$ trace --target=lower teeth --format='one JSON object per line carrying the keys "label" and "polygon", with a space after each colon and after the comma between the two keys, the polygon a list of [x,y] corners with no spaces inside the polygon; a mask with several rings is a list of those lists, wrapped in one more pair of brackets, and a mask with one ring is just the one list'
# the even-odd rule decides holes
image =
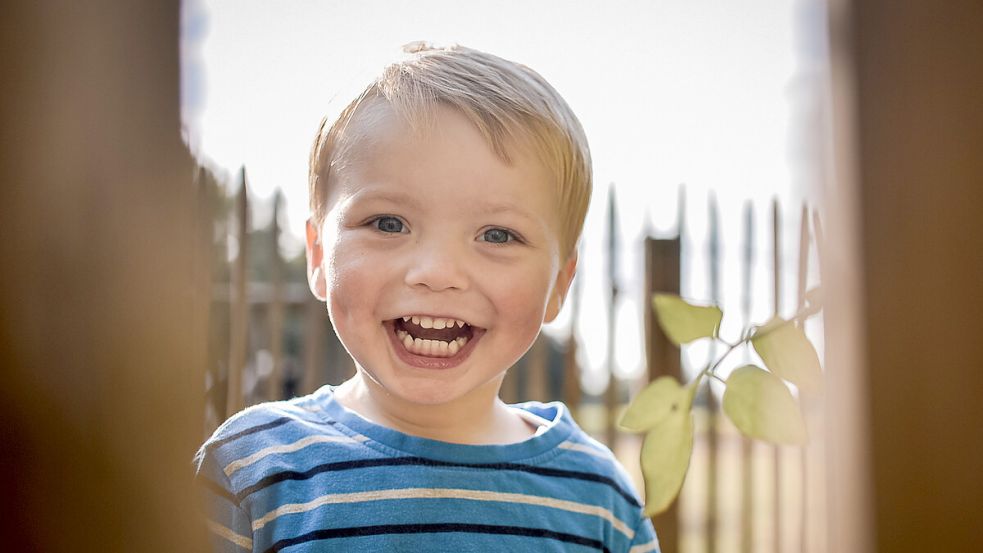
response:
{"label": "lower teeth", "polygon": [[446,342],[441,340],[435,340],[415,339],[405,331],[397,329],[396,334],[406,350],[413,354],[434,357],[450,357],[456,355],[464,346],[468,341],[468,337],[460,337],[450,342]]}

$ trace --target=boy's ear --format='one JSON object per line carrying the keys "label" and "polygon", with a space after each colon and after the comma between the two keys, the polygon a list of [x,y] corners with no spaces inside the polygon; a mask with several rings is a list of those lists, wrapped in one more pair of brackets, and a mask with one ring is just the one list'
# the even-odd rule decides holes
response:
{"label": "boy's ear", "polygon": [[316,298],[321,301],[326,301],[326,283],[322,268],[323,254],[323,250],[318,230],[310,219],[306,222],[306,252],[308,283],[311,291]]}
{"label": "boy's ear", "polygon": [[552,322],[558,315],[561,309],[573,278],[575,274],[578,260],[578,252],[575,250],[569,258],[568,258],[559,272],[548,302],[544,319],[544,323]]}

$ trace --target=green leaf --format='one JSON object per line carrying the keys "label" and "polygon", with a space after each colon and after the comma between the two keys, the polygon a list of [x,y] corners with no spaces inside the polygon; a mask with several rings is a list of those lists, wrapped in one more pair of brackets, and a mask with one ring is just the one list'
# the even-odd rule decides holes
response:
{"label": "green leaf", "polygon": [[738,429],[748,436],[775,443],[790,444],[803,444],[806,440],[806,429],[802,416],[795,400],[784,383],[774,375],[754,365],[746,365],[733,371],[727,380],[723,400],[723,410]]}
{"label": "green leaf", "polygon": [[691,407],[696,385],[696,380],[684,388],[673,376],[662,376],[653,381],[636,396],[618,423],[624,430],[639,432],[650,430],[672,413],[686,411]]}
{"label": "green leaf", "polygon": [[795,384],[801,390],[807,392],[818,392],[822,387],[822,373],[817,353],[802,329],[777,317],[760,328],[751,339],[751,344],[769,370],[777,376]]}
{"label": "green leaf", "polygon": [[671,341],[678,346],[700,338],[716,336],[723,315],[721,310],[715,306],[699,306],[693,305],[672,294],[656,294],[653,299],[653,303],[660,326]]}
{"label": "green leaf", "polygon": [[651,430],[645,438],[641,452],[641,466],[645,480],[646,498],[645,515],[652,516],[661,513],[669,506],[678,494],[686,475],[692,453],[694,432],[692,414],[688,410],[671,413]]}

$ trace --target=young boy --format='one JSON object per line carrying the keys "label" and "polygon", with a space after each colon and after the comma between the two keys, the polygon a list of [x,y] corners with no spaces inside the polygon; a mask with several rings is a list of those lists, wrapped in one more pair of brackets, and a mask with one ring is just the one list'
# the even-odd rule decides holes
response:
{"label": "young boy", "polygon": [[468,48],[412,46],[409,59],[388,67],[330,126],[324,123],[313,145],[310,168],[311,218],[306,231],[310,289],[327,307],[334,329],[357,366],[356,376],[339,386],[326,386],[309,396],[251,407],[224,423],[197,453],[198,477],[207,492],[211,527],[219,551],[593,551],[641,553],[659,550],[655,535],[623,470],[608,450],[580,431],[562,403],[506,405],[497,396],[506,371],[529,349],[544,323],[556,318],[576,268],[576,247],[591,192],[590,158],[584,131],[566,103],[542,77],[523,66]]}

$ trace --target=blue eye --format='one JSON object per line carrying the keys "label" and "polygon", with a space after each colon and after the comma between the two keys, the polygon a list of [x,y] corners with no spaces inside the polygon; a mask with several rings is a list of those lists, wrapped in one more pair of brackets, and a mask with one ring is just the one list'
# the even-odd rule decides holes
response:
{"label": "blue eye", "polygon": [[404,227],[403,223],[397,218],[390,216],[383,216],[373,220],[373,225],[379,230],[386,233],[401,233]]}
{"label": "blue eye", "polygon": [[503,244],[515,240],[516,238],[512,233],[506,230],[498,228],[494,228],[486,231],[482,234],[483,241],[498,244]]}

